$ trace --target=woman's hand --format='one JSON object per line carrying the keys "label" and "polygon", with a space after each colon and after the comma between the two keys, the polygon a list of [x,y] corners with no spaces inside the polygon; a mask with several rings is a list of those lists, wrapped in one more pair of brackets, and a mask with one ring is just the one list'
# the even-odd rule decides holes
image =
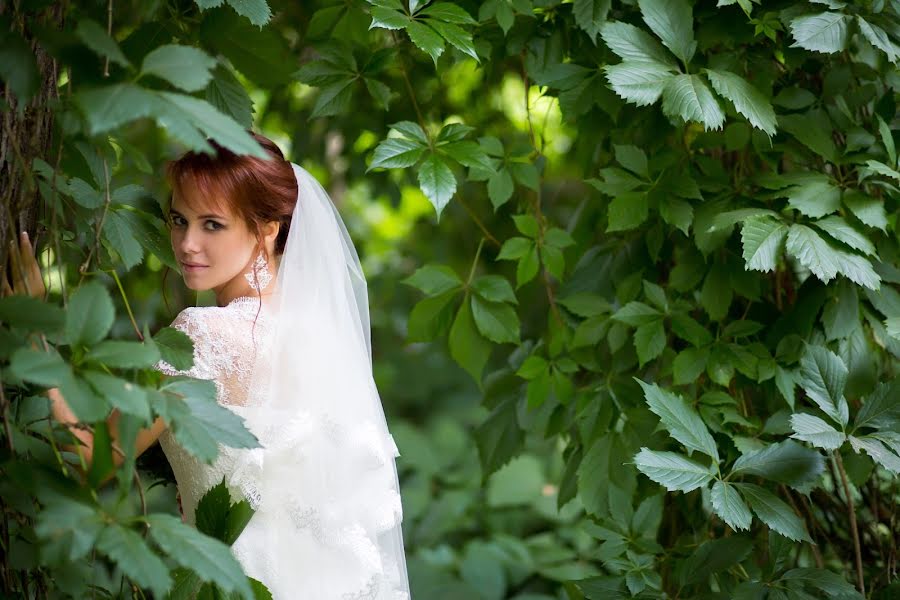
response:
{"label": "woman's hand", "polygon": [[[23,231],[20,235],[19,246],[17,247],[14,240],[10,240],[9,257],[9,263],[4,271],[10,275],[3,274],[0,278],[0,296],[8,296],[18,294],[26,294],[43,299],[45,292],[45,287],[39,265],[34,255],[34,251],[27,233]],[[11,278],[12,286],[8,283]]]}

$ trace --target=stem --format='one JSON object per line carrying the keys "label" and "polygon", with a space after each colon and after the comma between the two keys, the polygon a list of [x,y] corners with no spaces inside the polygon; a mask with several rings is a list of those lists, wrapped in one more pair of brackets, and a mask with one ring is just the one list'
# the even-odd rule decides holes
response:
{"label": "stem", "polygon": [[107,271],[114,278],[121,295],[131,322],[136,332],[138,339],[143,342],[144,341],[144,337],[137,324],[132,310],[126,294],[119,278],[114,268]]}
{"label": "stem", "polygon": [[854,502],[850,490],[844,467],[838,450],[833,450],[833,456],[839,472],[842,485],[847,503],[851,532],[853,537],[855,558],[858,583],[858,588],[863,597],[866,595],[859,537],[857,525]]}
{"label": "stem", "polygon": [[482,238],[479,243],[474,260],[473,261],[466,283],[466,288],[468,288],[474,276],[480,255],[485,240],[486,239]]}
{"label": "stem", "polygon": [[461,204],[466,211],[482,232],[485,238],[498,248],[502,245],[496,237],[490,233],[490,232],[461,196],[456,201]]}
{"label": "stem", "polygon": [[85,275],[94,251],[97,253],[99,263],[99,249],[101,232],[108,210],[111,200],[111,196],[109,186],[109,177],[107,161],[103,160],[105,184],[105,198],[104,207],[97,225],[94,243],[90,249],[87,257],[80,267],[80,271],[82,276],[80,281],[83,281]]}

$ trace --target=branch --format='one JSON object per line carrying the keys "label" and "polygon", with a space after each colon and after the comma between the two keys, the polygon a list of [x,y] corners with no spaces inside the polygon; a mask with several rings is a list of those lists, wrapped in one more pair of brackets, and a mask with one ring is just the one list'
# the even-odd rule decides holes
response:
{"label": "branch", "polygon": [[853,540],[858,584],[858,588],[863,597],[866,595],[860,545],[860,540],[857,525],[854,502],[850,490],[848,481],[842,461],[838,450],[833,450],[833,457],[838,469],[847,504],[850,524]]}

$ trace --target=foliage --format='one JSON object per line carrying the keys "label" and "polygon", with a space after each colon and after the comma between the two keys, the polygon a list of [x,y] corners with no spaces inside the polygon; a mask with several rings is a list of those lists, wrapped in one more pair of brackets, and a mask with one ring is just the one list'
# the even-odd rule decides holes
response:
{"label": "foliage", "polygon": [[[258,152],[244,128],[258,126],[336,191],[370,273],[377,376],[400,454],[405,536],[414,597],[530,600],[635,597],[728,598],[891,597],[897,593],[900,415],[900,310],[897,214],[900,175],[894,138],[900,17],[895,3],[783,2],[652,0],[614,4],[604,0],[350,1],[337,3],[179,2],[118,4],[109,30],[104,7],[68,6],[62,30],[34,27],[35,40],[63,65],[53,152],[16,166],[33,179],[50,241],[45,258],[51,302],[16,297],[0,300],[0,353],[5,399],[3,490],[9,569],[35,581],[4,580],[7,590],[58,585],[76,598],[90,589],[119,590],[125,580],[158,596],[193,576],[249,597],[250,583],[189,556],[180,563],[174,542],[201,545],[213,542],[135,504],[135,457],[115,468],[103,418],[115,407],[125,439],[154,416],[165,416],[179,440],[201,458],[213,459],[216,441],[252,446],[241,424],[215,408],[212,387],[193,380],[163,380],[150,368],[158,358],[189,365],[190,342],[169,329],[152,336],[136,322],[157,319],[159,269],[176,266],[162,216],[161,164],[185,147],[208,150],[207,136],[239,152]],[[68,435],[49,425],[41,389],[57,385],[98,440],[93,467],[83,474],[72,455],[57,451]],[[19,103],[33,95],[36,73],[18,19],[36,20],[45,2],[15,7],[4,46],[3,80]]]}

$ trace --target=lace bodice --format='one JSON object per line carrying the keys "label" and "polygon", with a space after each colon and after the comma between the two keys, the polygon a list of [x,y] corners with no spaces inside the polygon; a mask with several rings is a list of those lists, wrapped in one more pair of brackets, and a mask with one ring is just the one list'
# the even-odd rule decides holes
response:
{"label": "lace bodice", "polygon": [[[189,335],[194,344],[194,366],[186,370],[179,370],[162,360],[155,365],[156,369],[169,375],[184,375],[213,381],[216,385],[218,402],[240,415],[249,398],[264,391],[250,389],[250,381],[257,352],[266,352],[271,343],[270,329],[272,316],[264,303],[260,309],[258,298],[238,297],[223,307],[189,307],[182,310],[170,326]],[[212,465],[205,465],[184,449],[175,439],[171,430],[167,429],[160,437],[160,444],[170,463],[181,495],[182,507],[188,521],[193,523],[197,502],[208,489],[221,481],[223,476],[231,472],[235,450],[219,444],[219,456]]]}

